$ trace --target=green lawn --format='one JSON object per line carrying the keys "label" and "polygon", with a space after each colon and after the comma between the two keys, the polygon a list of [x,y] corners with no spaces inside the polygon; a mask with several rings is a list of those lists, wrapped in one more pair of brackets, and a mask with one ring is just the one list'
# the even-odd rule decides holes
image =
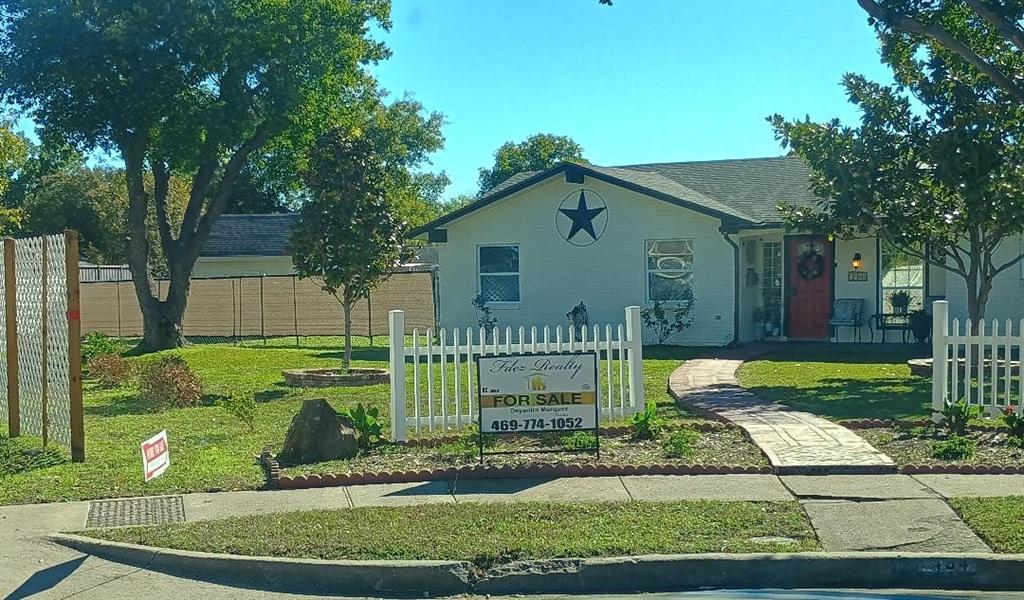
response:
{"label": "green lawn", "polygon": [[[12,474],[0,465],[0,504],[25,503],[217,490],[255,489],[263,486],[266,480],[255,458],[264,446],[280,447],[289,424],[304,398],[326,397],[337,410],[360,403],[380,407],[382,420],[389,426],[389,388],[388,384],[349,388],[303,389],[284,387],[280,372],[284,368],[337,366],[341,352],[335,337],[323,345],[295,349],[290,339],[264,346],[258,342],[236,347],[230,344],[199,345],[178,351],[203,379],[210,401],[217,395],[246,390],[254,392],[259,403],[255,430],[251,431],[219,406],[153,411],[140,402],[132,386],[106,391],[86,382],[85,414],[87,462],[49,466],[53,460],[21,459],[17,462],[39,467]],[[668,375],[690,352],[686,349],[652,348],[644,364],[647,399],[668,404],[665,388]],[[142,481],[139,443],[162,429],[168,430],[172,465],[163,476],[145,485]],[[358,339],[354,353],[354,366],[387,367],[387,338],[377,337],[372,348],[365,339]],[[33,439],[18,440],[19,456],[24,446],[33,446]],[[3,447],[12,444],[0,438],[0,461],[5,455]]]}
{"label": "green lawn", "polygon": [[1024,495],[994,498],[953,498],[948,502],[967,524],[991,547],[999,553],[1024,553]]}
{"label": "green lawn", "polygon": [[738,374],[740,384],[764,399],[833,419],[870,418],[896,419],[929,417],[931,412],[929,379],[912,375],[905,362],[918,354],[888,350],[878,352],[860,351],[831,351],[824,353],[797,351],[778,353],[742,365]]}
{"label": "green lawn", "polygon": [[[509,504],[428,504],[405,507],[377,507],[261,515],[167,526],[85,531],[84,535],[125,542],[186,550],[261,556],[281,556],[324,559],[430,559],[471,561],[481,566],[518,559],[722,552],[789,552],[821,549],[799,503],[691,501],[660,503],[554,503],[528,502]],[[785,537],[793,541],[758,540],[769,537]]]}

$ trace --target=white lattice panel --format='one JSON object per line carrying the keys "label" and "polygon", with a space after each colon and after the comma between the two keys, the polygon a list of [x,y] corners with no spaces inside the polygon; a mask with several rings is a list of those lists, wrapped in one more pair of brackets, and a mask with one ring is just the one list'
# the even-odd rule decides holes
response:
{"label": "white lattice panel", "polygon": [[41,436],[43,428],[42,377],[42,238],[28,238],[17,241],[15,250],[16,299],[17,303],[18,369],[21,431],[23,435]]}
{"label": "white lattice panel", "polygon": [[68,347],[67,298],[67,289],[65,255],[66,251],[64,235],[54,235],[43,238],[48,245],[47,279],[48,327],[48,339],[47,344],[49,413],[50,433],[51,438],[66,446],[70,445],[70,403]]}
{"label": "white lattice panel", "polygon": [[[67,295],[65,265],[65,243],[62,235],[17,240],[15,248],[15,261],[18,349],[18,377],[22,434],[41,436],[43,431],[43,344],[46,343],[48,435],[50,439],[65,445],[70,444],[70,406],[68,362]],[[47,340],[43,340],[43,247],[45,243],[47,252],[46,285],[47,299]]]}

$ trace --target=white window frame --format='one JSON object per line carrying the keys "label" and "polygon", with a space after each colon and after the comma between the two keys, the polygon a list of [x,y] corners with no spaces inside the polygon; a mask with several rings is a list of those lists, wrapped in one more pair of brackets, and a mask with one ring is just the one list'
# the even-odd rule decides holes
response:
{"label": "white window frame", "polygon": [[[481,279],[485,276],[516,276],[518,283],[519,300],[513,301],[486,301],[485,304],[490,307],[501,308],[517,308],[522,298],[522,264],[521,245],[517,242],[513,243],[498,243],[478,244],[476,247],[476,279],[477,295],[482,294],[483,287]],[[510,247],[515,247],[518,254],[520,263],[518,272],[493,272],[483,273],[481,269],[480,255],[483,248],[507,248]]]}
{"label": "white window frame", "polygon": [[[661,301],[663,304],[671,306],[680,306],[691,304],[695,297],[693,281],[695,276],[695,271],[693,266],[696,260],[696,248],[695,240],[691,238],[666,238],[664,239],[645,239],[643,247],[644,281],[645,298],[647,305],[653,305],[655,301],[651,298],[650,279],[651,273],[690,273],[691,277],[691,300],[665,300]],[[691,250],[691,261],[689,269],[651,269],[649,262],[649,247],[651,243],[659,243],[661,242],[687,242]]]}
{"label": "white window frame", "polygon": [[[878,313],[884,312],[888,298],[894,291],[905,291],[912,292],[920,289],[921,299],[921,306],[917,307],[913,305],[908,306],[908,312],[921,308],[926,308],[928,299],[928,274],[929,262],[907,253],[892,245],[895,252],[886,252],[886,240],[879,239],[877,248],[878,252]],[[884,285],[886,270],[885,259],[886,255],[902,255],[921,261],[921,274],[922,280],[920,286],[894,286],[888,287]]]}

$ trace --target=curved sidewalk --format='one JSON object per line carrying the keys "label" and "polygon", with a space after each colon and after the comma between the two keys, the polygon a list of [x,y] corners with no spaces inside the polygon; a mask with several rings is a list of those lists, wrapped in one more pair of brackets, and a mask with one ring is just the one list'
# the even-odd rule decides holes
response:
{"label": "curved sidewalk", "polygon": [[707,414],[739,426],[766,455],[779,475],[807,474],[872,474],[897,472],[892,459],[846,428],[815,415],[764,401],[740,386],[734,373],[749,356],[735,353],[736,358],[709,358],[687,361],[670,375],[668,390],[676,400]]}

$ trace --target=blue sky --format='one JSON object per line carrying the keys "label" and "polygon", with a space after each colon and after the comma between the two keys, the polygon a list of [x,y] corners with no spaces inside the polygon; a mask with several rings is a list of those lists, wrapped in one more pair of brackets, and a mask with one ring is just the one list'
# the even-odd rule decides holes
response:
{"label": "blue sky", "polygon": [[780,155],[782,151],[764,117],[776,112],[793,117],[857,119],[838,82],[845,71],[859,72],[879,81],[891,81],[888,71],[879,61],[877,43],[863,13],[852,0],[736,0],[719,2],[690,0],[616,0],[612,7],[598,5],[597,0],[393,0],[393,30],[383,35],[394,56],[373,69],[383,86],[397,96],[408,90],[429,109],[446,114],[446,147],[433,156],[433,169],[446,171],[453,182],[444,196],[476,192],[478,167],[491,165],[494,150],[507,140],[519,141],[538,131],[569,135],[582,145],[589,161],[602,165]]}

